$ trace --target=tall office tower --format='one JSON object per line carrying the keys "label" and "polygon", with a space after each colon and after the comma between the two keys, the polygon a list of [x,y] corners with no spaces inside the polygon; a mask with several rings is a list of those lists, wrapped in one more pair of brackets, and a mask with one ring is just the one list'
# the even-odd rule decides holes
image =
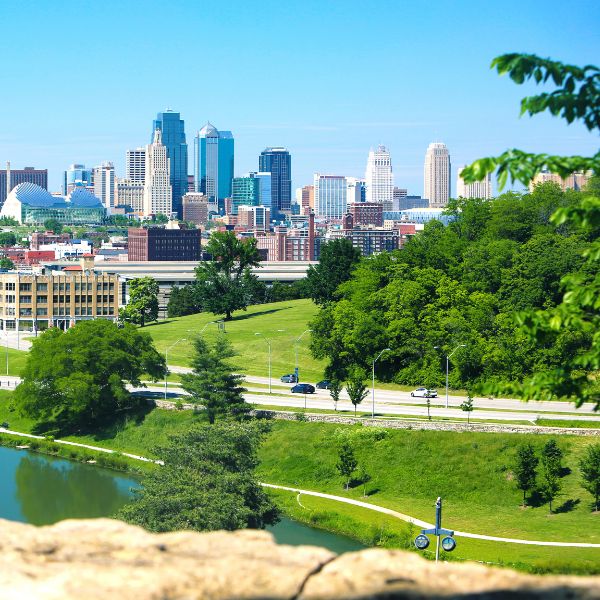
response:
{"label": "tall office tower", "polygon": [[306,215],[310,214],[311,210],[314,210],[314,186],[312,185],[302,187],[301,208],[301,212]]}
{"label": "tall office tower", "polygon": [[168,110],[157,115],[157,119],[153,123],[153,127],[151,140],[154,140],[154,133],[156,129],[161,130],[163,143],[167,149],[167,154],[170,165],[170,182],[172,190],[172,209],[180,219],[182,215],[182,197],[188,190],[188,149],[186,141],[184,123],[179,113]]}
{"label": "tall office tower", "polygon": [[366,184],[365,180],[352,177],[346,177],[347,185],[347,203],[366,202]]}
{"label": "tall office tower", "polygon": [[11,169],[10,162],[7,162],[7,166],[6,170],[0,170],[0,207],[1,207],[11,190],[19,184],[27,182],[35,184],[47,190],[48,186],[48,173],[47,169],[41,170],[30,167],[26,167],[21,170]]}
{"label": "tall office tower", "polygon": [[466,184],[461,176],[464,166],[458,169],[456,196],[466,198],[477,198],[492,199],[492,187],[491,174],[488,174],[483,180],[470,184]]}
{"label": "tall office tower", "polygon": [[126,174],[125,178],[131,181],[140,182],[144,183],[146,158],[146,147],[141,147],[131,150],[127,150],[126,155]]}
{"label": "tall office tower", "polygon": [[447,206],[450,197],[451,181],[451,165],[449,152],[445,144],[438,142],[430,143],[425,156],[424,171],[424,197],[428,199],[430,208],[443,208]]}
{"label": "tall office tower", "polygon": [[217,206],[220,213],[224,214],[224,199],[232,196],[232,182],[234,174],[234,139],[231,131],[219,131],[209,122],[199,131],[195,139],[194,171],[196,191],[203,193],[208,197],[210,204]]}
{"label": "tall office tower", "polygon": [[116,206],[123,207],[127,207],[134,213],[138,215],[142,215],[144,211],[144,190],[145,184],[141,181],[135,181],[125,178],[117,180]]}
{"label": "tall office tower", "polygon": [[365,176],[366,186],[366,202],[377,202],[383,204],[383,209],[389,211],[392,207],[394,182],[390,153],[385,146],[381,145],[376,149],[369,152]]}
{"label": "tall office tower", "polygon": [[291,207],[291,157],[287,149],[280,147],[269,147],[262,152],[259,158],[259,172],[271,172],[271,215],[276,217],[276,213],[283,211],[290,211]]}
{"label": "tall office tower", "polygon": [[258,206],[260,203],[260,180],[255,177],[255,173],[250,173],[245,176],[233,178],[232,183],[232,214],[238,214],[238,207],[242,205],[251,206]]}
{"label": "tall office tower", "polygon": [[70,194],[73,190],[80,187],[89,190],[93,192],[93,174],[91,169],[86,169],[84,164],[73,164],[64,172],[63,185],[63,194],[66,195]]}
{"label": "tall office tower", "polygon": [[315,213],[317,217],[341,219],[347,211],[347,182],[345,176],[323,175],[316,173],[314,175],[314,193]]}
{"label": "tall office tower", "polygon": [[161,130],[156,128],[153,143],[146,147],[146,166],[144,192],[144,215],[149,216],[161,213],[169,216],[173,213],[172,198],[172,188],[170,182],[170,160],[168,157],[168,149],[162,142],[162,134]]}
{"label": "tall office tower", "polygon": [[112,162],[104,162],[99,166],[93,168],[93,189],[94,195],[100,199],[109,215],[111,210],[115,205],[115,199],[116,183],[114,166]]}

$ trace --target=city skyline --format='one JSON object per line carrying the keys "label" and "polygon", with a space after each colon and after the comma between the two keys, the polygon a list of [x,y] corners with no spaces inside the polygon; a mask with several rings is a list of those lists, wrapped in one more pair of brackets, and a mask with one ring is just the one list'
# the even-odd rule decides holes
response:
{"label": "city skyline", "polygon": [[[100,40],[92,36],[78,51],[78,63],[116,65],[103,84],[76,94],[46,93],[40,105],[40,89],[56,90],[65,65],[72,59],[72,47],[50,40],[73,3],[59,0],[50,7],[36,1],[32,5],[4,4],[0,9],[4,22],[26,22],[30,37],[47,41],[43,55],[21,45],[19,28],[8,28],[0,40],[6,64],[0,75],[0,86],[8,91],[19,84],[19,94],[6,94],[3,102],[7,118],[0,136],[0,165],[9,160],[16,167],[49,168],[51,190],[60,190],[63,173],[73,162],[90,167],[113,161],[118,176],[124,174],[125,151],[148,143],[148,123],[157,112],[171,108],[185,119],[189,147],[196,130],[209,120],[234,133],[236,140],[236,176],[256,169],[256,156],[267,146],[285,146],[294,158],[292,187],[309,184],[315,172],[361,177],[369,149],[383,143],[393,156],[396,185],[422,195],[422,157],[429,143],[440,139],[448,146],[456,166],[515,146],[530,151],[585,155],[594,152],[598,141],[578,124],[565,129],[558,120],[518,118],[518,101],[533,90],[531,85],[517,86],[488,69],[493,56],[512,51],[526,51],[579,65],[598,62],[600,36],[595,25],[600,19],[600,6],[590,1],[575,1],[568,20],[561,18],[561,6],[556,1],[523,3],[507,1],[502,14],[490,19],[472,2],[403,5],[382,1],[376,11],[365,11],[362,3],[350,1],[341,6],[307,1],[293,15],[275,2],[266,2],[263,18],[247,29],[252,7],[234,0],[225,7],[179,0],[160,12],[163,36],[151,36],[159,4],[150,0],[145,11],[109,0],[101,6],[86,5],[86,20],[104,33]],[[197,67],[194,53],[184,51],[192,33],[202,28],[223,43],[205,48],[203,77],[197,82],[187,75]],[[231,84],[259,67],[265,54],[271,55],[277,86],[260,77],[246,79],[242,102]],[[135,78],[126,58],[138,47],[152,48],[148,60],[135,64]],[[310,43],[296,44],[292,40],[310,30]],[[203,94],[206,79],[222,94]],[[360,44],[347,31],[360,23]],[[348,93],[347,76],[356,75],[359,83]],[[157,73],[168,73],[170,84],[161,85]]]}

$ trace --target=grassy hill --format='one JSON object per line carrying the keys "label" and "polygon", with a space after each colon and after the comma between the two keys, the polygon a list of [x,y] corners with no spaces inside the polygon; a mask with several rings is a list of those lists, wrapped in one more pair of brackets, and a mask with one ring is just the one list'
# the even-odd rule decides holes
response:
{"label": "grassy hill", "polygon": [[[248,310],[235,312],[232,320],[225,323],[226,333],[239,355],[235,360],[240,371],[255,376],[268,376],[268,346],[264,338],[254,334],[259,332],[271,340],[272,356],[272,377],[277,379],[284,374],[293,372],[295,364],[295,340],[308,328],[307,324],[316,312],[317,308],[310,299],[297,300],[250,306]],[[158,350],[164,353],[167,348],[183,337],[187,339],[170,350],[168,357],[169,365],[187,366],[192,353],[192,339],[206,326],[203,335],[210,341],[217,333],[217,327],[213,324],[206,325],[217,318],[208,312],[194,315],[171,319],[146,326],[143,330],[151,335]],[[298,357],[302,381],[316,381],[323,378],[323,363],[312,358],[309,349],[310,333],[306,333],[298,345]]]}

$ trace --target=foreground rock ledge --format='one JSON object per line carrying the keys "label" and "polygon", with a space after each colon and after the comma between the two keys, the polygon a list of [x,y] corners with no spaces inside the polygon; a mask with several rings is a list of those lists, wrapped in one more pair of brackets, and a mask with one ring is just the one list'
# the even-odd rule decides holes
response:
{"label": "foreground rock ledge", "polygon": [[442,564],[438,566],[411,553],[374,549],[337,556],[326,550],[309,546],[297,547],[276,545],[269,533],[258,531],[152,534],[114,520],[66,520],[53,526],[37,528],[33,526],[0,520],[0,598],[5,599],[43,598],[47,600],[62,599],[100,599],[113,598],[138,600],[295,598],[314,599],[352,598],[499,598],[505,597],[563,599],[600,598],[600,578],[535,577],[473,564]]}

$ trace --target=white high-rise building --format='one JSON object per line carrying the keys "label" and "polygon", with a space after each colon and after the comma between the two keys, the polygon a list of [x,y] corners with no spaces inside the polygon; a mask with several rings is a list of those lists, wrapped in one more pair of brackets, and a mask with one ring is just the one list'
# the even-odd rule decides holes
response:
{"label": "white high-rise building", "polygon": [[465,183],[461,175],[464,168],[464,166],[458,169],[456,197],[469,198],[477,198],[492,199],[492,187],[491,174],[487,174],[483,180],[469,184]]}
{"label": "white high-rise building", "polygon": [[144,193],[144,215],[149,216],[161,213],[170,216],[172,212],[172,188],[170,182],[170,167],[167,155],[167,148],[162,142],[162,134],[160,129],[155,129],[154,142],[146,147],[146,163]]}
{"label": "white high-rise building", "polygon": [[323,175],[316,173],[314,175],[314,197],[315,213],[317,217],[339,219],[343,217],[347,209],[347,182],[345,176]]}
{"label": "white high-rise building", "polygon": [[392,207],[394,182],[390,153],[385,146],[379,145],[376,151],[370,150],[367,163],[365,178],[366,184],[366,202],[373,202],[382,203],[384,211],[389,211]]}
{"label": "white high-rise building", "polygon": [[116,204],[120,207],[129,207],[131,211],[137,215],[142,215],[144,211],[144,183],[140,181],[134,181],[125,178],[123,179],[118,179],[117,184]]}
{"label": "white high-rise building", "polygon": [[145,147],[140,147],[126,152],[126,176],[125,178],[131,181],[144,183],[145,177],[146,149]]}
{"label": "white high-rise building", "polygon": [[447,206],[450,197],[451,181],[451,165],[449,151],[445,144],[438,142],[430,143],[425,156],[424,173],[424,198],[429,199],[429,208],[443,208]]}
{"label": "white high-rise building", "polygon": [[347,204],[361,202],[365,201],[365,180],[352,177],[346,177],[347,189]]}
{"label": "white high-rise building", "polygon": [[94,195],[99,198],[109,215],[115,204],[116,180],[114,166],[112,162],[104,162],[99,166],[93,168],[93,183]]}

